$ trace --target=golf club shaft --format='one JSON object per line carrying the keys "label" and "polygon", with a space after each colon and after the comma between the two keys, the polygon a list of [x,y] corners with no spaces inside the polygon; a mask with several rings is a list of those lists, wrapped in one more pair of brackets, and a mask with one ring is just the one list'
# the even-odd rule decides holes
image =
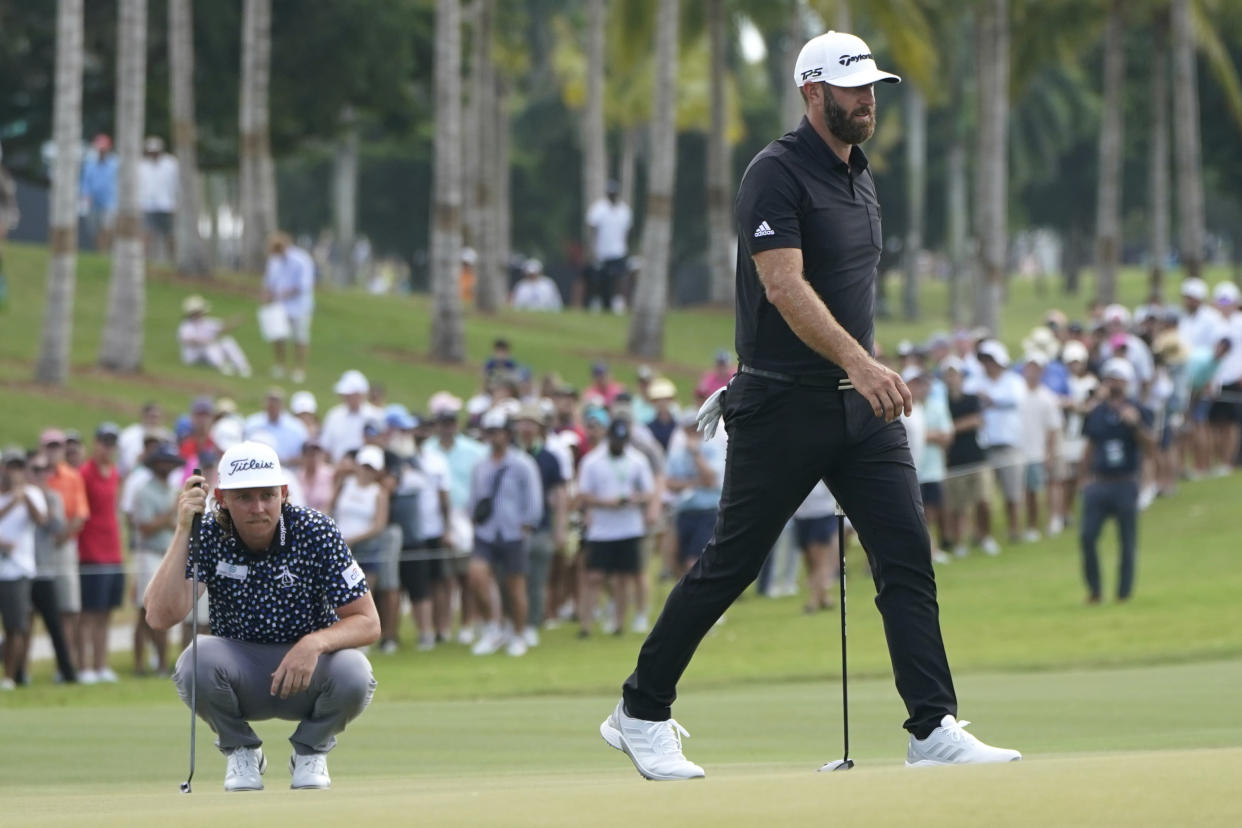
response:
{"label": "golf club shaft", "polygon": [[[201,539],[202,513],[197,513],[193,516],[188,548],[189,562],[192,575],[191,606],[191,640],[190,717],[189,772],[182,789],[186,793],[191,791],[191,782],[195,768],[196,723],[197,713],[196,707],[197,671],[198,598],[198,567],[196,551]],[[201,470],[196,468],[192,471],[195,476],[201,475]]]}
{"label": "golf club shaft", "polygon": [[838,507],[837,517],[838,527],[839,589],[842,673],[843,722],[844,746],[843,761],[848,761],[849,753],[848,679],[847,658],[845,545],[844,539],[845,523],[844,515]]}

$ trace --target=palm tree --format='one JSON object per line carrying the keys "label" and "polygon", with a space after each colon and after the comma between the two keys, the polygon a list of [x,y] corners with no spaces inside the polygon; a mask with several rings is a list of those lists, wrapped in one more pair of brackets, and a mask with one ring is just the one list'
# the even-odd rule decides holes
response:
{"label": "palm tree", "polygon": [[980,7],[977,20],[977,64],[979,119],[976,179],[976,230],[979,241],[979,270],[981,281],[976,292],[975,321],[998,335],[1007,259],[1007,147],[1008,87],[1010,74],[1009,53],[1009,15],[1008,0],[986,0]]}
{"label": "palm tree", "polygon": [[356,236],[358,177],[359,130],[357,116],[352,106],[344,105],[340,117],[340,133],[335,142],[333,162],[332,196],[334,237],[339,249],[344,252],[341,258],[341,272],[334,275],[338,284],[352,284],[358,276],[353,271],[352,252]]}
{"label": "palm tree", "polygon": [[265,265],[267,237],[276,229],[276,195],[274,167],[270,150],[269,119],[269,95],[271,36],[271,0],[244,0],[243,41],[239,122],[240,130],[240,209],[243,225],[241,262],[244,270],[259,271]]}
{"label": "palm tree", "polygon": [[1109,0],[1104,50],[1104,74],[1103,109],[1099,139],[1099,171],[1096,228],[1097,264],[1096,297],[1109,304],[1116,299],[1117,273],[1120,262],[1121,232],[1121,182],[1124,151],[1123,133],[1124,77],[1124,20],[1121,0]]}
{"label": "palm tree", "polygon": [[1187,276],[1198,277],[1201,273],[1205,239],[1204,200],[1200,152],[1199,108],[1195,58],[1195,41],[1191,21],[1190,0],[1172,0],[1170,19],[1173,65],[1173,112],[1174,154],[1177,179],[1177,208],[1179,223],[1180,254]]}
{"label": "palm tree", "polygon": [[606,49],[605,26],[608,12],[606,0],[587,0],[587,23],[585,45],[587,64],[587,84],[582,125],[583,159],[583,207],[584,211],[605,195],[608,168],[605,135],[605,85]]}
{"label": "palm tree", "polygon": [[210,275],[210,260],[206,245],[199,231],[202,198],[197,160],[197,127],[193,81],[194,64],[192,0],[168,0],[169,32],[170,96],[173,150],[178,160],[178,206],[175,217],[175,248],[177,272],[182,275],[200,277]]}
{"label": "palm tree", "polygon": [[643,264],[636,291],[629,335],[628,352],[648,358],[662,357],[672,236],[672,209],[676,162],[676,111],[677,49],[679,0],[659,0],[656,18],[654,92],[648,191],[643,239]]}
{"label": "palm tree", "polygon": [[1164,265],[1168,257],[1170,229],[1169,187],[1170,181],[1168,160],[1169,150],[1169,42],[1168,9],[1154,18],[1151,59],[1151,134],[1148,159],[1150,239],[1150,289],[1157,294],[1163,287]]}
{"label": "palm tree", "polygon": [[83,51],[84,33],[83,0],[58,0],[57,21],[53,130],[56,152],[51,178],[52,184],[50,215],[50,253],[43,327],[35,378],[39,383],[63,385],[68,377],[76,274],[78,184],[81,151]]}
{"label": "palm tree", "polygon": [[118,34],[116,94],[116,147],[119,163],[117,195],[118,201],[106,322],[103,330],[99,361],[101,366],[116,371],[136,372],[141,365],[145,308],[145,267],[141,209],[139,201],[139,167],[145,115],[147,0],[121,0],[118,12]]}
{"label": "palm tree", "polygon": [[495,68],[493,34],[496,10],[495,0],[475,0],[474,58],[472,70],[471,99],[479,126],[477,134],[466,136],[467,140],[478,144],[478,171],[470,174],[476,191],[467,195],[467,201],[473,201],[472,208],[477,211],[477,238],[472,239],[479,255],[475,287],[476,308],[483,313],[494,313],[504,302],[503,264],[499,259],[499,219],[497,213],[497,177],[494,169],[500,137],[495,122],[498,75]]}
{"label": "palm tree", "polygon": [[732,252],[734,234],[731,208],[730,149],[726,126],[727,100],[726,16],[723,0],[707,0],[706,11],[708,36],[710,45],[710,125],[707,137],[706,167],[706,190],[709,250],[708,260],[711,277],[711,302],[732,307],[734,300],[735,279]]}
{"label": "palm tree", "polygon": [[919,314],[918,283],[918,266],[923,247],[925,207],[927,149],[926,145],[927,123],[927,108],[925,99],[917,84],[909,81],[905,86],[905,135],[907,178],[907,202],[908,220],[904,245],[904,263],[905,277],[903,295],[903,314],[907,320],[916,320]]}
{"label": "palm tree", "polygon": [[461,113],[461,12],[459,0],[437,0],[435,32],[435,126],[434,206],[431,230],[431,280],[433,296],[431,351],[434,358],[461,363],[465,358],[464,320],[460,292],[461,211],[462,202],[460,141]]}

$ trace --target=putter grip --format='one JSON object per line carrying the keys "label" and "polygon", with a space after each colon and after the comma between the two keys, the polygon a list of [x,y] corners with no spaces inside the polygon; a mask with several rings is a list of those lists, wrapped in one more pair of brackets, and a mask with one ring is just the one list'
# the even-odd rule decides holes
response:
{"label": "putter grip", "polygon": [[[201,529],[203,516],[202,513],[194,513],[192,520],[191,532],[189,540],[189,562],[192,563],[194,554],[201,535]],[[195,467],[192,471],[192,476],[201,476],[202,472],[200,468]],[[195,483],[195,488],[202,488],[202,483]]]}

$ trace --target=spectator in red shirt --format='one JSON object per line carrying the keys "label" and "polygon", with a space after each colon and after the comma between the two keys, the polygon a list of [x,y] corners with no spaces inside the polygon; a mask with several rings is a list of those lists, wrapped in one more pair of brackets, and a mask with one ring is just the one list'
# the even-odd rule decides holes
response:
{"label": "spectator in red shirt", "polygon": [[704,401],[717,390],[726,386],[735,373],[732,355],[729,351],[722,349],[716,352],[714,367],[703,375],[695,389],[695,395],[700,403]]}
{"label": "spectator in red shirt", "polygon": [[111,612],[121,606],[124,585],[118,512],[120,476],[115,462],[119,429],[114,423],[103,423],[97,428],[91,458],[80,468],[90,511],[78,540],[82,602],[82,620],[78,659],[80,668],[79,683],[117,682],[117,675],[108,665],[108,633]]}
{"label": "spectator in red shirt", "polygon": [[592,369],[592,382],[585,393],[589,394],[593,393],[602,398],[605,406],[611,406],[616,396],[625,390],[624,386],[611,378],[609,367],[606,363],[600,361],[593,364]]}
{"label": "spectator in red shirt", "polygon": [[218,454],[218,448],[211,439],[210,432],[215,420],[215,404],[209,396],[200,396],[193,401],[190,411],[190,433],[180,441],[178,449],[181,456],[186,459],[188,465],[198,465],[201,469],[204,465],[196,461],[204,451]]}

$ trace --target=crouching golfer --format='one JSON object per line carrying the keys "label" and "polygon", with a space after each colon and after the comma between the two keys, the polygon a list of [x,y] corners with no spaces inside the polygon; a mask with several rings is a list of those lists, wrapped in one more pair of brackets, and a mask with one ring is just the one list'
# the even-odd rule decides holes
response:
{"label": "crouching golfer", "polygon": [[[290,763],[293,788],[329,788],[326,758],[344,727],[368,706],[376,685],[368,659],[355,648],[375,643],[379,636],[379,619],[363,573],[331,519],[314,510],[289,505],[277,454],[269,446],[245,441],[227,450],[220,459],[214,511],[203,522],[197,560],[200,584],[210,592],[210,636],[199,636],[197,676],[193,676],[189,648],[178,659],[174,674],[179,696],[189,704],[191,682],[197,680],[197,712],[217,735],[217,745],[227,757],[226,791],[260,790],[267,763],[250,721],[269,719],[297,720]],[[179,625],[191,608],[187,556],[194,513],[204,513],[207,501],[201,477],[190,477],[178,498],[176,530],[168,550],[146,593],[147,620],[157,630]]]}

